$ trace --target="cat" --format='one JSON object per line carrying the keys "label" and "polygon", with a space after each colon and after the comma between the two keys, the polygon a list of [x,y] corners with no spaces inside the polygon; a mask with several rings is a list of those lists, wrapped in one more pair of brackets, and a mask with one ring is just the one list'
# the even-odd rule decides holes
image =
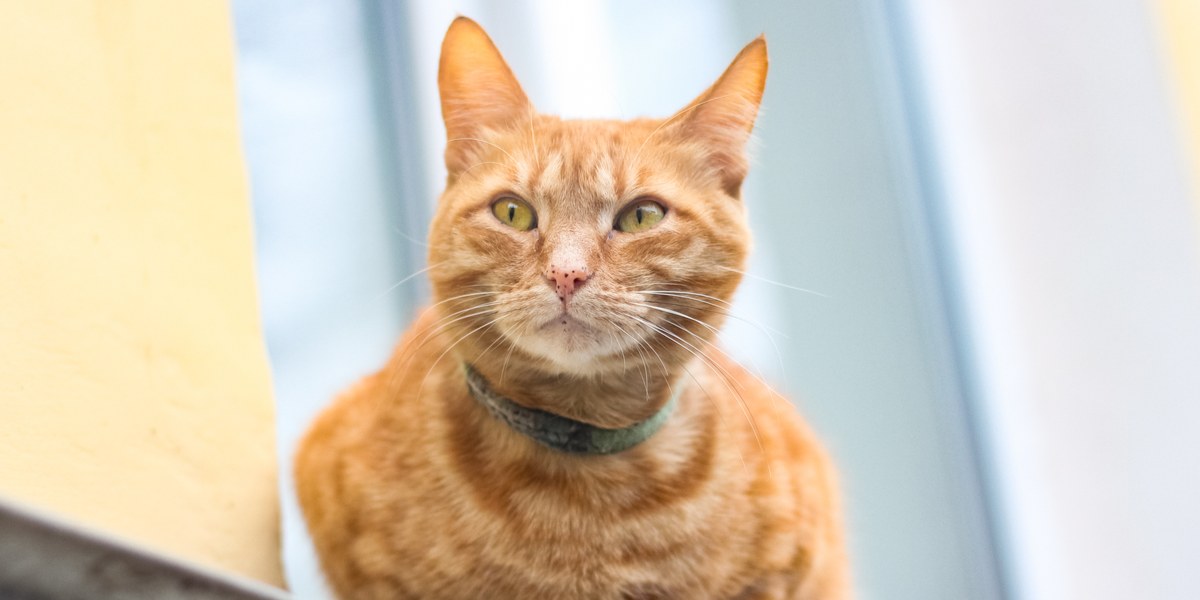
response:
{"label": "cat", "polygon": [[742,273],[751,244],[740,189],[748,167],[745,151],[765,85],[767,54],[763,36],[749,43],[710,89],[668,120],[565,120],[537,113],[489,37],[477,23],[459,16],[444,37],[438,80],[448,141],[444,158],[449,176],[430,229],[428,265],[436,302],[419,316],[383,369],[355,384],[319,416],[300,444],[294,465],[298,497],[326,578],[341,599],[762,599],[846,600],[850,592],[834,467],[793,406],[717,348],[714,339]]}

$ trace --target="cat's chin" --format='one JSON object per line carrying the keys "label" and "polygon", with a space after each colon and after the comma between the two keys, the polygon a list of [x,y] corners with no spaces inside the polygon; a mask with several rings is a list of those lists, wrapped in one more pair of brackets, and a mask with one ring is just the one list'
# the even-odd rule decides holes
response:
{"label": "cat's chin", "polygon": [[597,330],[595,326],[568,314],[562,314],[540,326],[532,335],[522,336],[522,347],[529,353],[550,362],[560,371],[580,375],[586,375],[596,373],[605,361],[599,360],[619,350],[611,347],[612,335]]}

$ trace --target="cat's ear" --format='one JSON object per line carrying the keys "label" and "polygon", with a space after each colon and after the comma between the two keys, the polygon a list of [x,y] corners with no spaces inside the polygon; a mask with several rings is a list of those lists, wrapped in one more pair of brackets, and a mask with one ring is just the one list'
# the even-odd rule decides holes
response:
{"label": "cat's ear", "polygon": [[718,174],[727,193],[736,198],[748,169],[745,147],[751,133],[763,94],[768,67],[767,47],[765,37],[761,35],[743,48],[725,71],[712,86],[672,118],[681,134],[698,143],[707,151],[710,165]]}
{"label": "cat's ear", "polygon": [[460,16],[453,21],[443,41],[438,76],[442,112],[447,132],[448,142],[445,157],[448,170],[454,174],[477,163],[482,143],[471,139],[483,139],[488,130],[502,129],[519,119],[530,119],[532,107],[502,56],[484,30],[473,20]]}

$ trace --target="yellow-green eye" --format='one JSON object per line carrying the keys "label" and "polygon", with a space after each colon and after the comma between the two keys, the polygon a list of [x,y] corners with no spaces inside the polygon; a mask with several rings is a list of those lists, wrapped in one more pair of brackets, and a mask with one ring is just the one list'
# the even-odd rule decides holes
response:
{"label": "yellow-green eye", "polygon": [[514,197],[503,197],[492,204],[492,211],[498,220],[507,225],[521,231],[528,231],[536,226],[536,216],[531,206],[524,201]]}
{"label": "yellow-green eye", "polygon": [[616,224],[616,229],[623,232],[632,233],[648,230],[658,224],[665,217],[666,209],[660,204],[651,200],[643,200],[634,203],[625,209],[618,218]]}

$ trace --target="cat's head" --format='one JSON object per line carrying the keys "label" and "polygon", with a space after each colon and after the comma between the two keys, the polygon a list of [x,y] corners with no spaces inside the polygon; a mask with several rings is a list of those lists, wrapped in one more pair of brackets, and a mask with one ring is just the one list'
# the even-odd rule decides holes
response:
{"label": "cat's head", "polygon": [[445,160],[449,175],[430,233],[430,271],[439,308],[465,360],[513,356],[551,372],[595,376],[638,360],[679,362],[704,347],[725,312],[751,245],[740,190],[747,168],[745,149],[762,96],[767,68],[766,41],[760,37],[745,47],[715,84],[671,118],[627,121],[565,120],[537,113],[486,33],[475,22],[461,17],[452,24],[443,44],[438,78],[448,139]]}

